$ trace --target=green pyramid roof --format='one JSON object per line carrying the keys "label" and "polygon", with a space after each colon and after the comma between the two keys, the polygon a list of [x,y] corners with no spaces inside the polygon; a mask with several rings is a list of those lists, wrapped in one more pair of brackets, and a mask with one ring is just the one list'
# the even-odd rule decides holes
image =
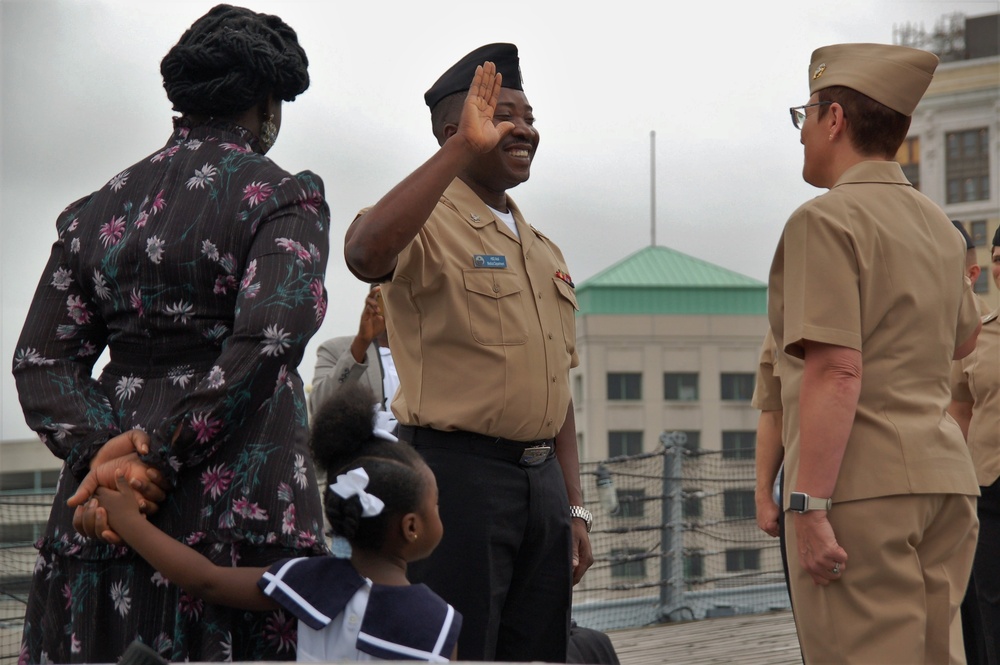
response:
{"label": "green pyramid roof", "polygon": [[580,284],[576,290],[581,315],[594,314],[670,314],[685,315],[708,314],[735,314],[758,315],[766,314],[766,284],[757,280],[666,247],[650,246],[638,251],[607,268]]}

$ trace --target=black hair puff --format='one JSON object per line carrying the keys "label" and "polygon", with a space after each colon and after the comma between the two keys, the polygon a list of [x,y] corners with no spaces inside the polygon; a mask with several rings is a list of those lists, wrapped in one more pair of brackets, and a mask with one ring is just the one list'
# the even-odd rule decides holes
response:
{"label": "black hair puff", "polygon": [[366,491],[382,500],[385,505],[383,512],[375,517],[362,517],[360,501],[356,497],[342,498],[327,487],[324,493],[325,512],[333,533],[347,539],[355,549],[378,550],[384,544],[387,531],[396,519],[410,512],[418,512],[427,484],[422,473],[424,462],[414,448],[405,442],[393,442],[373,435],[375,397],[370,389],[352,384],[343,386],[321,404],[314,415],[310,443],[311,452],[318,467],[327,473],[327,484],[336,482],[337,476],[353,469],[363,468],[370,478]]}

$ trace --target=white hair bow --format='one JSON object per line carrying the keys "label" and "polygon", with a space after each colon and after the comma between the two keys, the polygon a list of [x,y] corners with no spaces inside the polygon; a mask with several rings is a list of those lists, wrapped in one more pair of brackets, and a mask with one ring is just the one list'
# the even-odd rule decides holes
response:
{"label": "white hair bow", "polygon": [[345,499],[355,496],[359,498],[362,509],[362,517],[371,517],[379,515],[384,508],[384,502],[377,497],[364,491],[369,481],[369,477],[364,469],[360,467],[337,476],[337,481],[329,486],[332,492]]}

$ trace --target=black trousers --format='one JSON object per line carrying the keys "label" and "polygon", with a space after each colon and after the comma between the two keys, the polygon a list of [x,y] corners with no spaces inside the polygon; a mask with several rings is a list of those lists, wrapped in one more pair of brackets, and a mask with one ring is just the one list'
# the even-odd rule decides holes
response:
{"label": "black trousers", "polygon": [[986,645],[984,636],[980,609],[976,592],[975,575],[973,570],[960,609],[964,645],[967,665],[989,665],[989,660],[986,653]]}
{"label": "black trousers", "polygon": [[464,615],[458,647],[458,660],[472,660],[566,662],[572,590],[571,550],[572,541],[568,502],[562,470],[554,457],[532,467],[464,451],[421,445],[418,436],[414,445],[435,473],[439,490],[439,511],[445,531],[441,543],[428,559],[409,564],[409,580],[426,584]]}
{"label": "black trousers", "polygon": [[[1000,665],[1000,478],[990,486],[981,488],[981,496],[978,501],[977,512],[980,522],[980,528],[970,585],[974,587],[974,600],[979,612],[978,617],[981,638],[977,640],[979,650],[978,663],[992,665]],[[970,658],[971,665],[974,661]]]}

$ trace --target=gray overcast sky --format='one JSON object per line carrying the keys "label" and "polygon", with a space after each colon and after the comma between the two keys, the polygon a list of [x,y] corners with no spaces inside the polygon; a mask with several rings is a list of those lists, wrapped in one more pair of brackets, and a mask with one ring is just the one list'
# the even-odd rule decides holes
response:
{"label": "gray overcast sky", "polygon": [[[659,3],[640,0],[589,3],[554,1],[506,2],[249,0],[238,4],[280,16],[295,29],[310,59],[311,89],[284,108],[281,135],[270,156],[287,171],[312,170],[324,179],[333,219],[327,283],[331,302],[325,323],[310,345],[299,371],[310,382],[319,341],[355,332],[366,288],[343,267],[343,234],[358,209],[373,202],[436,150],[421,94],[459,56],[486,42],[511,41],[519,46],[525,91],[533,106],[542,138],[529,181],[511,192],[528,220],[560,245],[578,283],[650,243],[650,131],[656,131],[656,242],[764,281],[782,223],[799,204],[820,192],[801,181],[801,148],[786,109],[808,99],[807,69],[813,49],[838,42],[893,42],[893,28],[911,22],[931,29],[942,16],[956,12],[976,16],[1000,11],[1000,0],[841,0],[830,2],[774,0]],[[183,31],[216,2],[173,0],[0,0],[2,182],[0,188],[0,302],[2,306],[2,439],[28,437],[9,370],[20,328],[55,235],[54,219],[63,208],[165,143],[173,115],[159,79],[159,61]]]}

